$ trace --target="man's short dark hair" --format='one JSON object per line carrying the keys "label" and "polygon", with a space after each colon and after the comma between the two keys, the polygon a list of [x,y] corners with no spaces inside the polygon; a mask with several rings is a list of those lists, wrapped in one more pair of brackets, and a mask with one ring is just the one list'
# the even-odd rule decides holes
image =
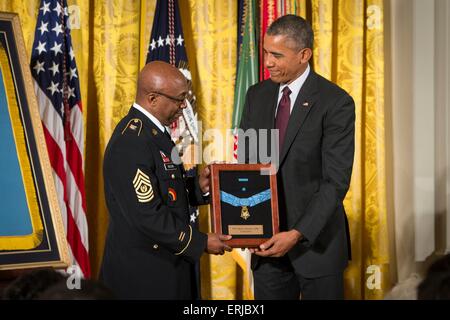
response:
{"label": "man's short dark hair", "polygon": [[269,27],[267,31],[267,35],[285,35],[294,42],[299,50],[301,49],[308,48],[313,49],[314,36],[312,28],[310,24],[306,20],[301,17],[294,15],[286,15],[279,18],[272,23]]}
{"label": "man's short dark hair", "polygon": [[51,286],[60,282],[65,282],[66,278],[60,273],[50,268],[44,268],[46,269],[27,270],[5,288],[3,295],[3,300],[31,300],[36,299],[37,296]]}

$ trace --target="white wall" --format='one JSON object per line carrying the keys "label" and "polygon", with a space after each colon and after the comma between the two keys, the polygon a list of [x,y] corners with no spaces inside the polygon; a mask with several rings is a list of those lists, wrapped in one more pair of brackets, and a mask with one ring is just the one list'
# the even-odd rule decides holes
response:
{"label": "white wall", "polygon": [[436,206],[436,249],[438,253],[443,254],[450,252],[450,106],[450,4],[450,0],[436,0],[436,4],[435,17],[436,21],[435,40],[435,88],[436,110],[436,128],[435,132],[436,136]]}
{"label": "white wall", "polygon": [[392,0],[386,2],[390,20],[387,27],[388,50],[391,62],[386,83],[391,85],[387,90],[387,122],[388,160],[388,174],[393,173],[387,190],[392,190],[390,212],[390,219],[394,224],[390,239],[395,244],[391,250],[399,281],[406,279],[414,272],[422,273],[431,261],[450,248],[450,198],[449,193],[450,187],[450,106],[449,102],[450,78],[449,66],[450,54],[449,46],[450,40],[450,0]]}

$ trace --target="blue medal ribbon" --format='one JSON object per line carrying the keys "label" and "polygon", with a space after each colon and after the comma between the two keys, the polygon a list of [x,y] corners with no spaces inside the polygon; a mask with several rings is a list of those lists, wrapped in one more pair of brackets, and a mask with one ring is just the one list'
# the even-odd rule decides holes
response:
{"label": "blue medal ribbon", "polygon": [[222,191],[220,191],[221,199],[221,201],[234,206],[244,206],[251,207],[257,205],[270,199],[271,199],[271,194],[270,189],[266,189],[268,190],[263,191],[248,198],[240,198],[226,192]]}

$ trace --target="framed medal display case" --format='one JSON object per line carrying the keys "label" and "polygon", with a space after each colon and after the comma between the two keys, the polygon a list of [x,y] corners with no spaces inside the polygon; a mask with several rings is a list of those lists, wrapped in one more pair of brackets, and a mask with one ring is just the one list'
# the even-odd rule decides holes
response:
{"label": "framed medal display case", "polygon": [[275,234],[279,232],[278,200],[275,169],[269,164],[213,164],[209,167],[211,171],[211,194],[212,198],[211,205],[213,232],[232,235],[232,239],[226,242],[232,247],[245,248],[257,247]]}
{"label": "framed medal display case", "polygon": [[0,274],[3,270],[48,267],[65,268],[70,264],[70,259],[61,212],[59,207],[43,130],[29,66],[29,59],[26,54],[18,14],[0,12],[0,168],[1,172],[0,189]]}

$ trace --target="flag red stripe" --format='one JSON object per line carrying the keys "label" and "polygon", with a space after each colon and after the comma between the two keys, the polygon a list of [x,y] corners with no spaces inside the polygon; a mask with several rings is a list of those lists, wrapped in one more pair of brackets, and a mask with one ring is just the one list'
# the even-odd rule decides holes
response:
{"label": "flag red stripe", "polygon": [[66,141],[66,154],[67,162],[74,177],[78,189],[81,194],[82,198],[82,207],[85,213],[86,211],[87,213],[86,206],[84,187],[84,177],[82,169],[82,157],[77,145],[74,137],[70,130],[68,133],[70,141]]}
{"label": "flag red stripe", "polygon": [[[58,145],[50,133],[47,129],[44,123],[42,123],[49,157],[51,166],[58,176],[62,183],[65,191],[66,189],[66,177],[64,171],[65,171],[63,165],[64,161],[63,159],[63,155]],[[64,202],[67,203],[66,192],[64,194]]]}

